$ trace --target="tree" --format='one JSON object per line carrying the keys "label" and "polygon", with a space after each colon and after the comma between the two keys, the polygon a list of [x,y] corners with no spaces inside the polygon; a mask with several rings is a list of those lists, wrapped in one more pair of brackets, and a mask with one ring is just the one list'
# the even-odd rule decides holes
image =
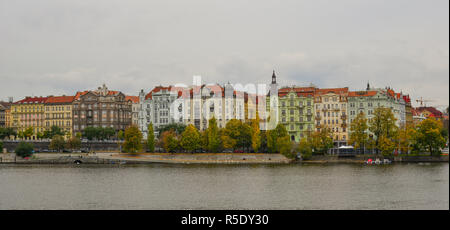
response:
{"label": "tree", "polygon": [[221,139],[227,142],[225,145],[228,147],[232,146],[233,149],[238,148],[243,148],[243,149],[247,148],[248,151],[251,146],[251,128],[249,124],[244,123],[240,120],[236,119],[230,119],[232,120],[228,121],[224,129],[223,130]]}
{"label": "tree", "polygon": [[69,149],[73,150],[75,149],[79,149],[81,146],[81,140],[77,137],[71,137],[71,138],[67,140],[66,144],[66,148]]}
{"label": "tree", "polygon": [[193,153],[193,152],[201,147],[200,134],[194,125],[191,124],[187,126],[185,130],[181,135],[180,146],[185,150]]}
{"label": "tree", "polygon": [[33,144],[25,142],[23,142],[23,141],[19,143],[15,150],[16,155],[24,158],[32,155],[33,147],[34,149]]}
{"label": "tree", "polygon": [[65,135],[64,131],[63,131],[57,126],[54,125],[50,127],[50,130],[48,130],[44,131],[43,135],[42,136],[43,138],[47,138],[51,139],[56,135],[64,136]]}
{"label": "tree", "polygon": [[26,129],[23,133],[23,137],[27,138],[28,139],[32,138],[30,137],[33,136],[34,132],[32,127],[30,127]]}
{"label": "tree", "polygon": [[256,119],[252,120],[251,123],[251,141],[254,152],[258,152],[258,151],[260,148],[261,144],[261,140],[259,122],[260,124],[259,116],[257,116]]}
{"label": "tree", "polygon": [[369,121],[369,129],[375,136],[375,142],[377,149],[377,153],[380,148],[379,141],[381,136],[391,139],[395,138],[398,128],[395,123],[396,123],[396,119],[390,108],[389,108],[380,107],[375,109],[373,114],[374,114],[373,118]]}
{"label": "tree", "polygon": [[208,141],[207,146],[207,150],[213,153],[216,153],[220,151],[222,147],[221,139],[219,134],[219,128],[218,128],[216,119],[213,117],[209,119],[208,124],[208,128],[206,129],[207,141]]}
{"label": "tree", "polygon": [[286,136],[278,138],[278,142],[279,148],[280,153],[288,158],[292,159],[295,158],[295,154],[292,153],[292,143],[289,137],[290,136]]}
{"label": "tree", "polygon": [[8,139],[12,136],[17,136],[17,134],[14,129],[9,127],[7,128],[1,128],[0,126],[0,139],[3,139],[8,138]]}
{"label": "tree", "polygon": [[3,151],[3,142],[0,141],[0,153],[4,152]]}
{"label": "tree", "polygon": [[83,131],[83,137],[84,137],[91,141],[92,140],[95,138],[97,138],[99,135],[98,131],[100,131],[97,128],[93,127],[86,127]]}
{"label": "tree", "polygon": [[311,158],[312,156],[312,148],[311,143],[306,139],[308,138],[302,138],[299,143],[297,147],[297,150],[300,154],[302,158],[302,159],[306,160]]}
{"label": "tree", "polygon": [[162,144],[162,145],[166,152],[173,153],[178,149],[179,145],[178,139],[176,134],[174,130],[168,130],[170,131],[165,131],[161,134]]}
{"label": "tree", "polygon": [[50,143],[49,148],[55,150],[60,151],[64,149],[65,145],[65,141],[63,137],[59,135],[54,135]]}
{"label": "tree", "polygon": [[279,138],[288,137],[288,134],[286,129],[284,125],[280,124],[278,124],[275,129],[267,131],[267,145],[269,152],[274,153],[276,153],[280,151],[278,140]]}
{"label": "tree", "polygon": [[99,127],[98,130],[99,128],[98,134],[99,132],[99,136],[100,138],[98,139],[105,140],[105,139],[108,140],[115,135],[116,132],[115,129],[111,127],[107,127],[103,128]]}
{"label": "tree", "polygon": [[378,147],[381,151],[382,155],[386,157],[391,155],[395,148],[395,141],[394,143],[391,139],[384,136],[381,136],[379,139],[379,143]]}
{"label": "tree", "polygon": [[167,131],[172,130],[177,134],[175,135],[181,135],[181,133],[185,130],[186,126],[185,124],[179,123],[172,123],[170,124],[161,126],[157,129],[158,133],[158,138],[160,138],[163,132]]}
{"label": "tree", "polygon": [[405,153],[409,153],[414,148],[415,140],[417,133],[415,129],[412,125],[402,125],[404,126],[400,127],[397,133],[397,137],[398,145],[400,152]]}
{"label": "tree", "polygon": [[155,138],[153,125],[151,122],[148,126],[147,141],[147,148],[148,148],[150,152],[154,152],[155,148]]}
{"label": "tree", "polygon": [[40,140],[44,138],[44,134],[40,132],[37,132],[36,135],[37,139]]}
{"label": "tree", "polygon": [[313,151],[314,149],[314,154],[325,154],[329,151],[327,150],[333,147],[333,142],[332,135],[329,128],[325,126],[320,129],[320,131],[313,132],[310,136],[310,141],[312,145]]}
{"label": "tree", "polygon": [[349,144],[353,145],[355,149],[358,149],[365,148],[369,140],[367,132],[368,127],[367,122],[367,120],[364,113],[359,113],[351,123],[350,126]]}
{"label": "tree", "polygon": [[124,132],[121,130],[120,129],[117,135],[118,140],[124,140]]}
{"label": "tree", "polygon": [[428,151],[432,155],[440,156],[441,152],[441,148],[444,148],[446,140],[442,134],[442,123],[436,120],[431,118],[427,118],[418,124],[417,129],[416,141],[420,148]]}
{"label": "tree", "polygon": [[124,151],[128,153],[136,153],[142,150],[142,144],[141,144],[143,136],[141,132],[137,126],[135,125],[130,125],[125,131],[124,137],[125,139],[123,146]]}

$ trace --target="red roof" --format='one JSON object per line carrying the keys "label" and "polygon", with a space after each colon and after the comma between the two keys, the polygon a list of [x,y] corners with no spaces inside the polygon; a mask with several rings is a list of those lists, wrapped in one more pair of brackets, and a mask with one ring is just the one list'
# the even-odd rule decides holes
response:
{"label": "red roof", "polygon": [[34,104],[45,103],[45,102],[47,99],[47,97],[26,97],[26,98],[16,102],[13,104]]}
{"label": "red roof", "polygon": [[443,113],[435,108],[433,107],[418,107],[413,110],[413,113],[420,114],[424,111],[427,111],[431,113],[431,115],[429,116],[441,118],[443,115]]}
{"label": "red roof", "polygon": [[47,104],[51,104],[68,103],[72,103],[74,101],[75,97],[76,96],[54,96],[56,97],[51,96],[53,97],[48,97],[48,98],[45,103]]}
{"label": "red roof", "polygon": [[351,91],[348,93],[348,97],[358,97],[365,96],[363,97],[371,96],[375,96],[377,93],[377,91]]}
{"label": "red roof", "polygon": [[278,95],[279,97],[283,97],[287,95],[290,92],[295,92],[299,98],[300,97],[314,96],[314,95],[316,88],[314,87],[297,87],[295,88],[282,88],[278,91]]}
{"label": "red roof", "polygon": [[350,91],[348,91],[348,87],[344,87],[346,88],[330,88],[316,89],[315,94],[317,95],[321,95],[330,93],[339,94],[346,94]]}
{"label": "red roof", "polygon": [[89,91],[85,91],[81,92],[77,92],[74,99],[76,100],[80,98],[80,96],[87,94]]}
{"label": "red roof", "polygon": [[133,104],[134,103],[139,103],[139,97],[137,96],[126,96],[125,99],[126,101],[131,100]]}

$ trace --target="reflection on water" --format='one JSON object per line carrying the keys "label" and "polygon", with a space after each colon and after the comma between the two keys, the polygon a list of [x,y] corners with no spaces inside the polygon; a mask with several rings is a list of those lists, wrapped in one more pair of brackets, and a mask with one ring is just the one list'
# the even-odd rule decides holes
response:
{"label": "reflection on water", "polygon": [[381,166],[368,166],[347,164],[335,165],[180,165],[163,164],[139,165],[0,165],[0,209],[449,209],[449,163],[436,163],[434,164],[400,164]]}

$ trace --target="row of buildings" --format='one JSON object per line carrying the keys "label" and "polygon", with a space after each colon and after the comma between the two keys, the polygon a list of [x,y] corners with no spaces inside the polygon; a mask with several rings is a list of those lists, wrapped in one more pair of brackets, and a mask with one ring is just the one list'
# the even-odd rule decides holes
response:
{"label": "row of buildings", "polygon": [[314,86],[306,87],[278,87],[277,78],[274,71],[271,83],[267,91],[255,93],[248,93],[243,90],[237,90],[232,84],[199,84],[191,86],[158,86],[149,91],[141,90],[137,96],[126,95],[119,91],[111,91],[104,85],[96,90],[81,91],[72,96],[27,97],[21,101],[0,103],[0,127],[12,127],[18,132],[23,131],[31,127],[34,133],[31,139],[36,139],[38,134],[48,130],[53,126],[58,126],[70,136],[76,133],[81,132],[87,127],[110,127],[116,130],[123,130],[132,124],[137,125],[146,137],[148,125],[152,122],[155,131],[162,126],[175,123],[195,126],[200,130],[206,129],[210,118],[215,116],[219,127],[224,127],[229,120],[236,119],[247,122],[259,116],[261,130],[273,129],[279,123],[285,125],[291,139],[297,142],[311,133],[325,127],[330,128],[336,146],[345,145],[349,135],[349,125],[358,114],[363,112],[369,120],[372,119],[374,110],[378,107],[390,108],[396,117],[398,126],[404,125],[423,118],[419,113],[428,116],[432,115],[436,117],[443,116],[422,108],[412,109],[410,96],[389,88],[373,88],[368,83],[365,90],[357,91],[351,91],[347,88],[319,88]]}
{"label": "row of buildings", "polygon": [[79,92],[72,96],[27,97],[21,100],[14,102],[11,101],[2,103],[2,122],[0,127],[11,127],[18,133],[26,130],[32,128],[34,134],[30,137],[33,141],[38,138],[39,134],[42,134],[53,126],[58,126],[61,130],[65,132],[68,138],[78,132],[82,132],[87,127],[110,127],[119,130],[123,130],[132,124],[133,115],[137,118],[137,113],[133,114],[133,104],[137,104],[137,96],[127,96],[118,91],[111,91],[104,85],[96,90],[90,90]]}

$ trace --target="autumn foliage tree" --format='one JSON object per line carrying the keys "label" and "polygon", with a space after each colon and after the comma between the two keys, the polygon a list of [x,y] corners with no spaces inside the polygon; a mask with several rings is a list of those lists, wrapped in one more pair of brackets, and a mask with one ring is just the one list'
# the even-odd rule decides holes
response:
{"label": "autumn foliage tree", "polygon": [[155,148],[155,138],[153,125],[151,122],[148,126],[147,141],[147,148],[148,148],[150,152],[154,152]]}
{"label": "autumn foliage tree", "polygon": [[[397,135],[398,128],[396,124],[396,119],[390,108],[379,107],[374,110],[373,116],[369,123],[369,129],[375,136],[375,143],[377,151],[383,149],[385,150],[390,148],[390,144]],[[387,138],[381,142],[379,141],[383,138]],[[389,146],[382,146],[386,144]],[[385,140],[389,138],[389,141]]]}
{"label": "autumn foliage tree", "polygon": [[164,131],[161,135],[162,146],[166,152],[173,153],[177,151],[179,147],[179,143],[177,135],[174,130],[167,130],[169,131]]}
{"label": "autumn foliage tree", "polygon": [[259,126],[260,120],[258,115],[255,120],[254,118],[251,122],[251,141],[252,149],[253,149],[255,153],[256,151],[257,153],[260,148],[261,144],[260,127]]}
{"label": "autumn foliage tree", "polygon": [[125,140],[123,144],[123,149],[125,152],[132,153],[136,153],[141,151],[142,149],[142,140],[143,136],[141,132],[137,126],[135,125],[130,125],[125,131],[125,132],[124,136]]}
{"label": "autumn foliage tree", "polygon": [[185,131],[181,134],[181,137],[180,144],[183,149],[190,152],[193,152],[201,147],[201,138],[200,134],[194,125],[191,124],[186,127]]}
{"label": "autumn foliage tree", "polygon": [[327,150],[333,147],[333,140],[331,136],[331,133],[329,128],[325,126],[324,126],[320,128],[320,131],[315,131],[314,134],[313,132],[309,138],[311,142],[313,150],[314,150],[314,154],[325,154],[329,151]]}
{"label": "autumn foliage tree", "polygon": [[349,144],[353,145],[355,149],[365,148],[365,147],[368,142],[368,136],[367,131],[368,127],[367,120],[364,113],[358,113],[358,115],[353,120],[350,125]]}
{"label": "autumn foliage tree", "polygon": [[213,117],[209,119],[208,124],[208,128],[206,129],[207,145],[207,150],[211,152],[215,153],[219,152],[222,148],[221,138],[220,137],[220,133],[219,129],[217,125],[217,120]]}
{"label": "autumn foliage tree", "polygon": [[428,118],[419,123],[417,126],[416,140],[419,147],[424,150],[429,152],[432,155],[440,156],[441,152],[441,148],[445,148],[445,143],[446,141],[443,134],[443,126],[441,122],[436,120],[432,118]]}

